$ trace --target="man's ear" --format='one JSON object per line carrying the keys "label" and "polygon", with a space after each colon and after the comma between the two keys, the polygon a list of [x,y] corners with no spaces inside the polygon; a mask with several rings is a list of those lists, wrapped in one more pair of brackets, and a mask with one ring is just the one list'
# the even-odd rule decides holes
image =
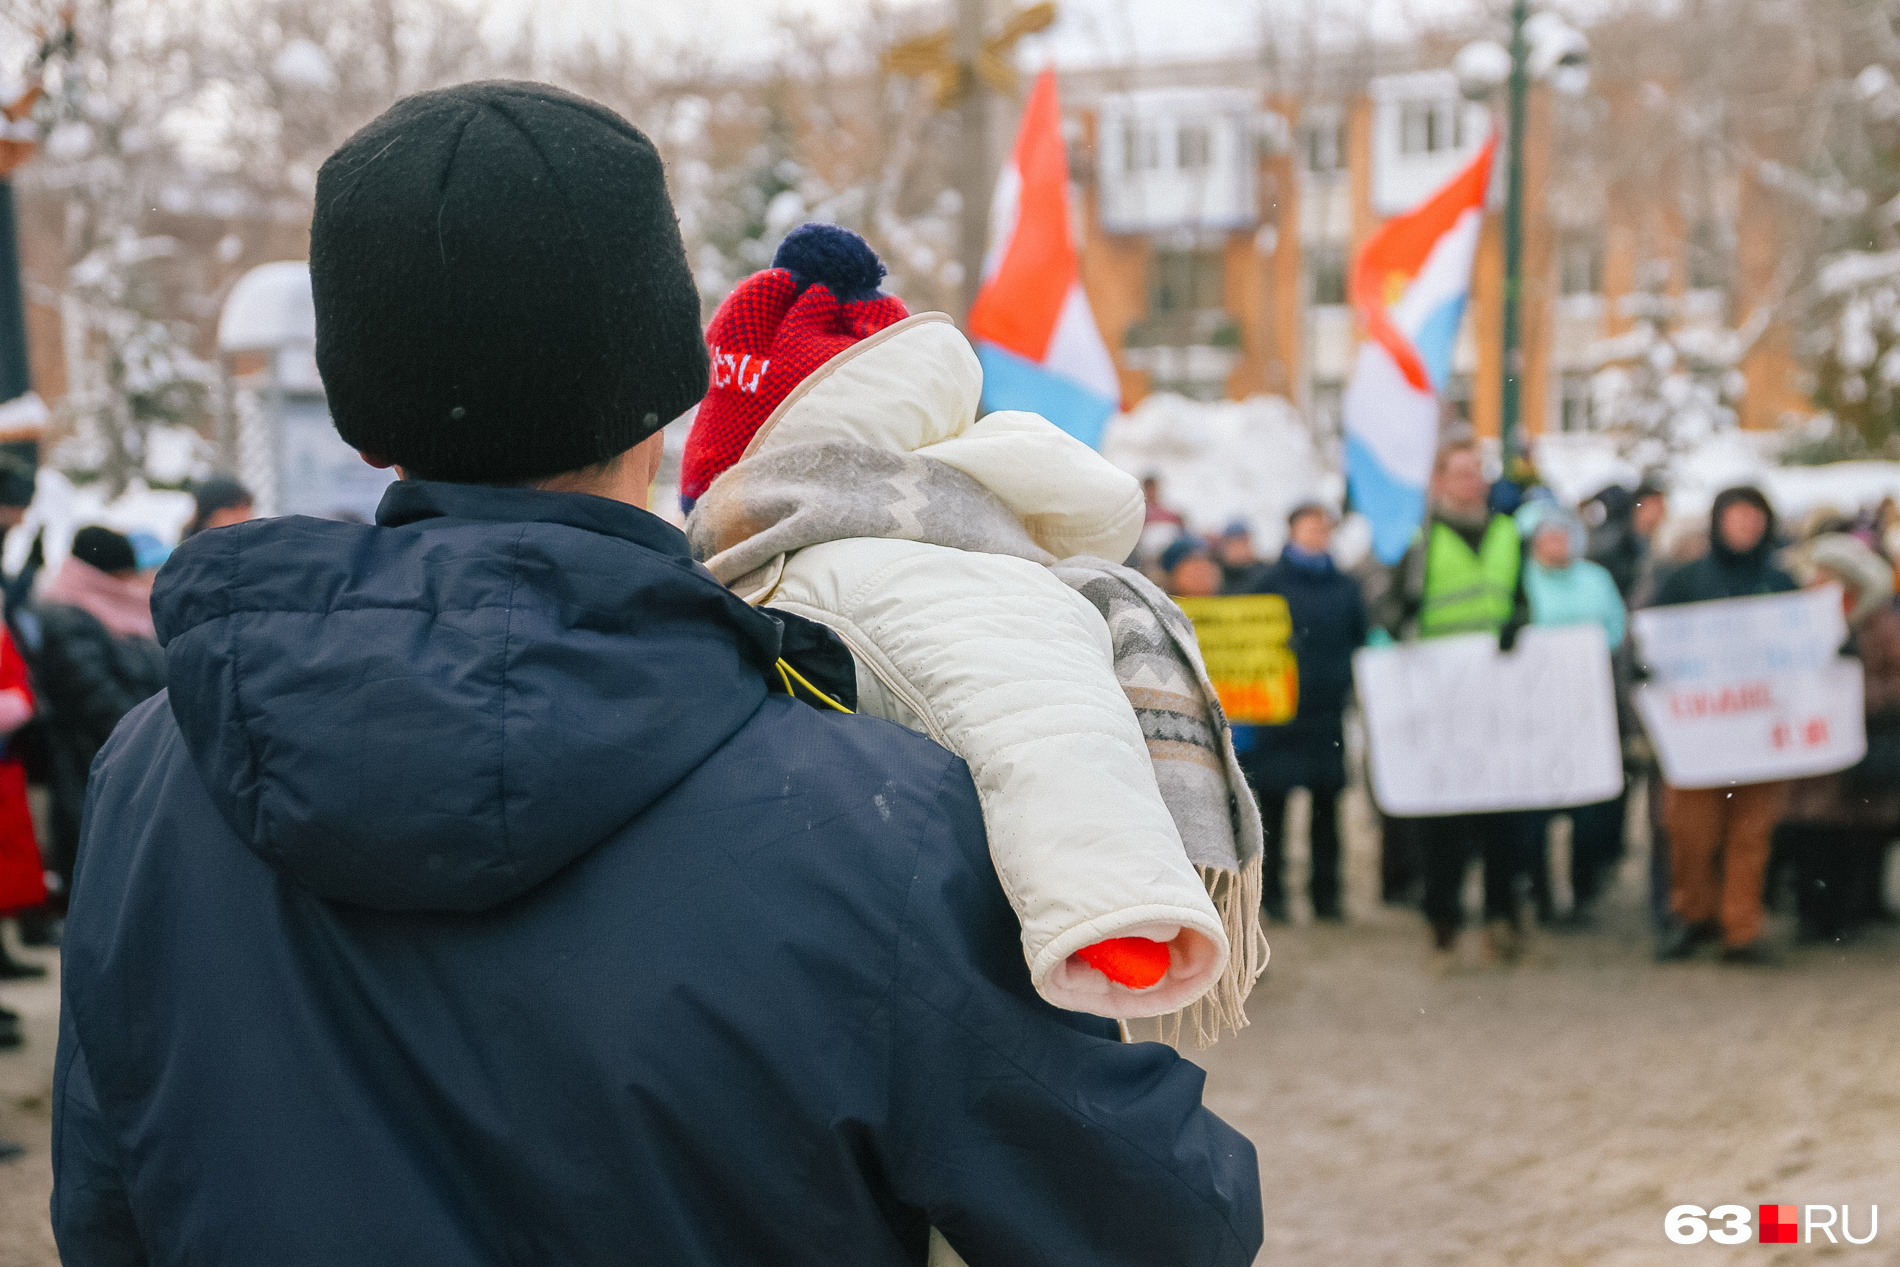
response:
{"label": "man's ear", "polygon": [[376,469],[394,469],[398,479],[407,480],[407,475],[403,468],[389,459],[383,457],[358,450],[359,456],[366,464]]}

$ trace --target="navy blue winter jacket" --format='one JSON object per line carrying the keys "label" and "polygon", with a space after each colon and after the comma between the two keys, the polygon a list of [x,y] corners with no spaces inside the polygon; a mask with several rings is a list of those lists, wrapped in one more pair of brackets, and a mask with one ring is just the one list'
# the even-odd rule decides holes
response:
{"label": "navy blue winter jacket", "polygon": [[1285,555],[1273,564],[1257,568],[1235,592],[1284,595],[1288,604],[1298,671],[1298,704],[1296,717],[1285,725],[1252,727],[1250,748],[1240,756],[1244,767],[1259,788],[1278,792],[1296,787],[1339,789],[1346,785],[1342,718],[1352,690],[1352,656],[1367,641],[1368,617],[1357,580],[1327,562],[1322,568],[1304,567]]}
{"label": "navy blue winter jacket", "polygon": [[766,695],[779,630],[691,562],[683,537],[644,511],[585,495],[409,483],[391,489],[375,527],[283,518],[200,534],[174,555],[153,595],[172,686],[127,717],[96,765],[64,954],[64,1004],[56,1080],[54,1225],[66,1264],[663,1264],[667,1267],[923,1264],[932,1223],[977,1267],[1250,1264],[1262,1237],[1254,1150],[1201,1105],[1202,1072],[1164,1046],[1118,1044],[1111,1023],[1051,1009],[1033,993],[963,763],[907,730]]}

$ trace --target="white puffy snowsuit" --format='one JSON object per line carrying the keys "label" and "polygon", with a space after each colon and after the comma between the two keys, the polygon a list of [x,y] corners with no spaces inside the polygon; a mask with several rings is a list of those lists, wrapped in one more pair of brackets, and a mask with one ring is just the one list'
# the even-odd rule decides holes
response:
{"label": "white puffy snowsuit", "polygon": [[[1115,649],[1103,613],[1051,571],[1050,562],[1079,554],[1120,561],[1132,550],[1143,524],[1143,500],[1136,481],[1038,415],[1011,411],[977,417],[982,371],[966,340],[943,314],[925,313],[892,325],[833,358],[796,388],[757,432],[740,461],[711,485],[688,521],[689,537],[714,574],[747,599],[817,620],[839,634],[858,662],[859,709],[924,732],[966,760],[980,795],[997,873],[1021,923],[1024,950],[1034,987],[1055,1006],[1119,1018],[1167,1015],[1194,1003],[1224,974],[1231,940],[1160,793],[1147,739],[1115,669]],[[1153,987],[1132,991],[1071,956],[1081,948],[1114,937],[1144,937],[1172,944],[1168,974]],[[852,535],[844,503],[871,498],[894,536]],[[987,545],[985,516],[1028,538],[1016,547]],[[830,496],[840,509],[837,539],[810,530]],[[806,526],[794,549],[777,549],[773,530],[795,516]],[[1265,957],[1250,945],[1248,984]]]}

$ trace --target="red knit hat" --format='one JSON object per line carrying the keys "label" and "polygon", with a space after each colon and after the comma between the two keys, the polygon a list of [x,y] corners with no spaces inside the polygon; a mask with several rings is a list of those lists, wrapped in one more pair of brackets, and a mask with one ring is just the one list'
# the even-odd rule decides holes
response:
{"label": "red knit hat", "polygon": [[886,270],[870,246],[860,236],[831,224],[806,224],[790,233],[775,253],[774,267],[743,280],[720,305],[705,334],[711,351],[711,386],[701,403],[683,453],[680,496],[686,510],[726,470],[735,464],[762,424],[799,383],[846,348],[910,315],[901,300],[877,291]]}

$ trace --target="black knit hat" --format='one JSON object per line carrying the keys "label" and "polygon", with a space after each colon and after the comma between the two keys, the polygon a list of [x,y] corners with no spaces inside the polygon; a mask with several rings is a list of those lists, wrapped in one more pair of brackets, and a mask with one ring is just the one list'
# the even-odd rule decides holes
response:
{"label": "black knit hat", "polygon": [[317,318],[317,358],[337,430],[348,443],[417,477],[468,483],[514,483],[578,469],[623,453],[697,402],[707,389],[708,357],[699,322],[699,302],[656,150],[643,134],[604,106],[545,85],[490,80],[416,95],[399,102],[343,145],[320,169],[311,234],[311,271]]}
{"label": "black knit hat", "polygon": [[136,552],[128,537],[102,526],[86,526],[75,532],[71,548],[72,556],[103,572],[112,573],[135,570],[137,566]]}

